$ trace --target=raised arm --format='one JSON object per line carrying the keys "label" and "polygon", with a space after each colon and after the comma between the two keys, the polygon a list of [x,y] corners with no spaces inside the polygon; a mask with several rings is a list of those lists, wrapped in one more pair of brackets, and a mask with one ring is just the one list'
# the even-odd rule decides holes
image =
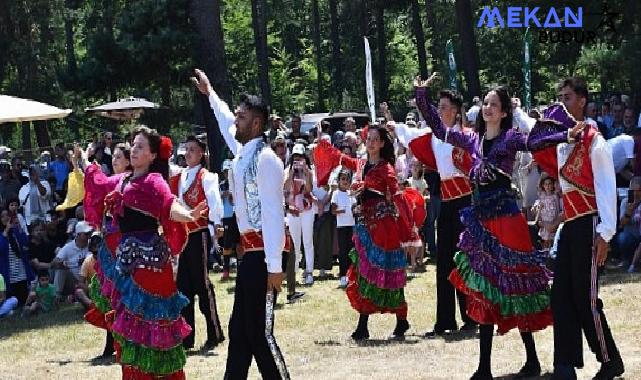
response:
{"label": "raised arm", "polygon": [[207,96],[211,108],[219,125],[219,129],[225,141],[233,155],[236,156],[242,145],[235,138],[235,117],[226,102],[223,101],[213,89],[206,75],[203,71],[196,69],[195,74],[196,76],[191,78],[192,81],[201,93]]}
{"label": "raised arm", "polygon": [[417,108],[424,119],[428,127],[430,127],[437,138],[453,145],[464,149],[469,152],[473,152],[476,148],[478,139],[477,133],[460,131],[449,129],[444,125],[439,116],[436,107],[430,101],[429,96],[427,91],[430,80],[426,81],[417,81],[415,82],[416,102]]}

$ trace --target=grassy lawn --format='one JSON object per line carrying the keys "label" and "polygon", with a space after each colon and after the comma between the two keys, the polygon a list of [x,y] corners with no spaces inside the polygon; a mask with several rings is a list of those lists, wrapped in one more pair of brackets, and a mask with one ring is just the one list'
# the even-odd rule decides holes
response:
{"label": "grassy lawn", "polygon": [[[405,342],[391,342],[386,339],[394,327],[394,317],[390,315],[377,315],[370,318],[371,341],[358,345],[349,339],[358,317],[350,307],[343,291],[336,288],[338,280],[318,281],[311,287],[302,289],[307,295],[294,305],[283,305],[277,312],[275,334],[283,352],[293,379],[466,379],[473,373],[477,362],[477,340],[473,338],[461,340],[424,340],[419,336],[433,326],[435,310],[435,268],[428,265],[428,271],[413,279],[405,289],[409,305],[409,320],[412,326]],[[82,322],[82,312],[78,306],[65,306],[53,313],[23,320],[16,317],[0,320],[0,379],[116,379],[121,375],[117,364],[92,365],[91,358],[101,353],[104,342],[104,332]],[[605,303],[608,320],[623,356],[626,367],[625,379],[641,379],[641,275],[612,274],[604,278],[600,295]],[[523,363],[525,354],[517,332],[513,331],[505,336],[494,338],[493,372],[496,377],[509,378]],[[208,355],[190,354],[185,370],[189,379],[222,379],[227,352],[226,343]],[[211,276],[215,283],[221,318],[226,332],[233,299],[233,282],[219,283],[217,274]],[[552,328],[534,335],[544,372],[552,371]],[[578,372],[579,379],[590,379],[598,369],[598,364],[585,344],[585,368]],[[204,321],[197,311],[197,326],[196,347],[205,341]],[[254,363],[249,378],[260,378]]]}

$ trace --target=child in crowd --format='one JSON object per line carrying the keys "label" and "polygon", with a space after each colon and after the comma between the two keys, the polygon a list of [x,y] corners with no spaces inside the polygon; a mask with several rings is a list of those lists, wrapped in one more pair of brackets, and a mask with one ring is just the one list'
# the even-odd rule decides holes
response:
{"label": "child in crowd", "polygon": [[45,270],[38,271],[38,281],[33,291],[30,293],[24,308],[23,314],[27,316],[41,312],[46,313],[52,310],[56,303],[56,289],[54,285],[49,282],[49,272]]}
{"label": "child in crowd", "polygon": [[555,184],[555,180],[551,177],[543,175],[539,182],[539,199],[532,208],[535,208],[536,222],[539,228],[539,235],[542,240],[542,249],[550,249],[554,240],[556,231],[563,218],[561,203],[560,197],[556,191]]}
{"label": "child in crowd", "polygon": [[355,198],[348,193],[351,182],[352,172],[344,168],[338,175],[338,189],[333,192],[331,200],[331,213],[336,216],[336,223],[339,252],[339,288],[346,288],[348,283],[346,275],[349,265],[349,252],[353,246],[352,238],[355,221],[353,214],[352,208],[356,203]]}

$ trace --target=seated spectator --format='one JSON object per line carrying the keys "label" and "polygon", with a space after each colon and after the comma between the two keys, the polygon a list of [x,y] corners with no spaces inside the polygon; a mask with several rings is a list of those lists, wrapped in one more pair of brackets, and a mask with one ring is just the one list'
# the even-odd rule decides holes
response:
{"label": "seated spectator", "polygon": [[56,246],[47,238],[45,221],[35,221],[31,226],[29,246],[29,250],[31,258],[31,265],[35,271],[47,270],[48,272],[51,268],[51,265],[56,255]]}
{"label": "seated spectator", "polygon": [[57,247],[61,247],[65,245],[68,241],[67,234],[67,222],[66,215],[65,211],[55,212],[57,211],[52,210],[50,214],[51,216],[51,222],[45,224],[46,235],[48,240],[53,243]]}
{"label": "seated spectator", "polygon": [[78,283],[74,293],[76,299],[88,310],[92,306],[93,302],[89,296],[89,285],[92,278],[95,274],[95,265],[99,247],[102,241],[101,235],[97,232],[94,232],[90,238],[88,247],[89,253],[84,260],[80,269]]}
{"label": "seated spectator", "polygon": [[20,210],[20,202],[18,198],[14,198],[8,200],[7,206],[12,223],[16,223],[21,229],[27,236],[29,232],[27,226],[26,220],[24,216]]}
{"label": "seated spectator", "polygon": [[51,190],[48,182],[40,179],[39,174],[39,170],[32,166],[29,171],[30,178],[28,183],[21,188],[19,194],[19,199],[24,211],[27,225],[29,225],[35,220],[51,220],[48,213],[51,209],[51,204],[50,200],[51,196]]}
{"label": "seated spectator", "polygon": [[74,213],[74,217],[67,220],[66,225],[66,232],[68,239],[66,240],[70,241],[74,239],[75,235],[74,233],[76,224],[80,221],[84,221],[84,207],[81,205],[76,207]]}
{"label": "seated spectator", "polygon": [[4,277],[0,273],[0,317],[12,314],[14,309],[18,306],[18,301],[16,297],[12,297],[6,298],[6,287]]}
{"label": "seated spectator", "polygon": [[89,237],[93,229],[88,223],[81,221],[76,224],[75,231],[75,239],[64,245],[58,252],[54,260],[52,265],[56,270],[54,282],[59,300],[65,295],[71,295],[77,286],[80,276],[80,269],[85,257],[89,254],[88,247]]}
{"label": "seated spectator", "polygon": [[36,314],[40,312],[46,313],[52,310],[56,304],[56,287],[50,283],[49,271],[44,270],[39,272],[38,273],[38,280],[36,286],[30,293],[23,311],[23,315],[28,316]]}
{"label": "seated spectator", "polygon": [[24,304],[29,294],[29,284],[34,278],[34,274],[29,263],[29,257],[27,245],[27,237],[14,222],[12,225],[8,210],[3,210],[0,214],[0,247],[0,274],[6,279],[7,289],[7,297],[16,296],[20,306]]}
{"label": "seated spectator", "polygon": [[[614,238],[613,251],[613,256],[618,257],[621,261],[619,267],[623,269],[627,268],[631,265],[634,252],[641,242],[641,217],[637,217],[641,211],[641,177],[633,177],[629,184],[628,196],[623,198],[621,202],[619,216],[619,228],[621,229]],[[634,197],[630,199],[630,194]]]}

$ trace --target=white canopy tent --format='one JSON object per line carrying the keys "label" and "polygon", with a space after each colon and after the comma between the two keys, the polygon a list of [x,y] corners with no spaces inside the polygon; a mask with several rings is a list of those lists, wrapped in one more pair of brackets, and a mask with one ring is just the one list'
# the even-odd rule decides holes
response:
{"label": "white canopy tent", "polygon": [[73,111],[69,109],[63,109],[33,100],[20,98],[7,95],[0,95],[0,123],[11,122],[23,122],[36,121],[63,118],[69,115]]}

